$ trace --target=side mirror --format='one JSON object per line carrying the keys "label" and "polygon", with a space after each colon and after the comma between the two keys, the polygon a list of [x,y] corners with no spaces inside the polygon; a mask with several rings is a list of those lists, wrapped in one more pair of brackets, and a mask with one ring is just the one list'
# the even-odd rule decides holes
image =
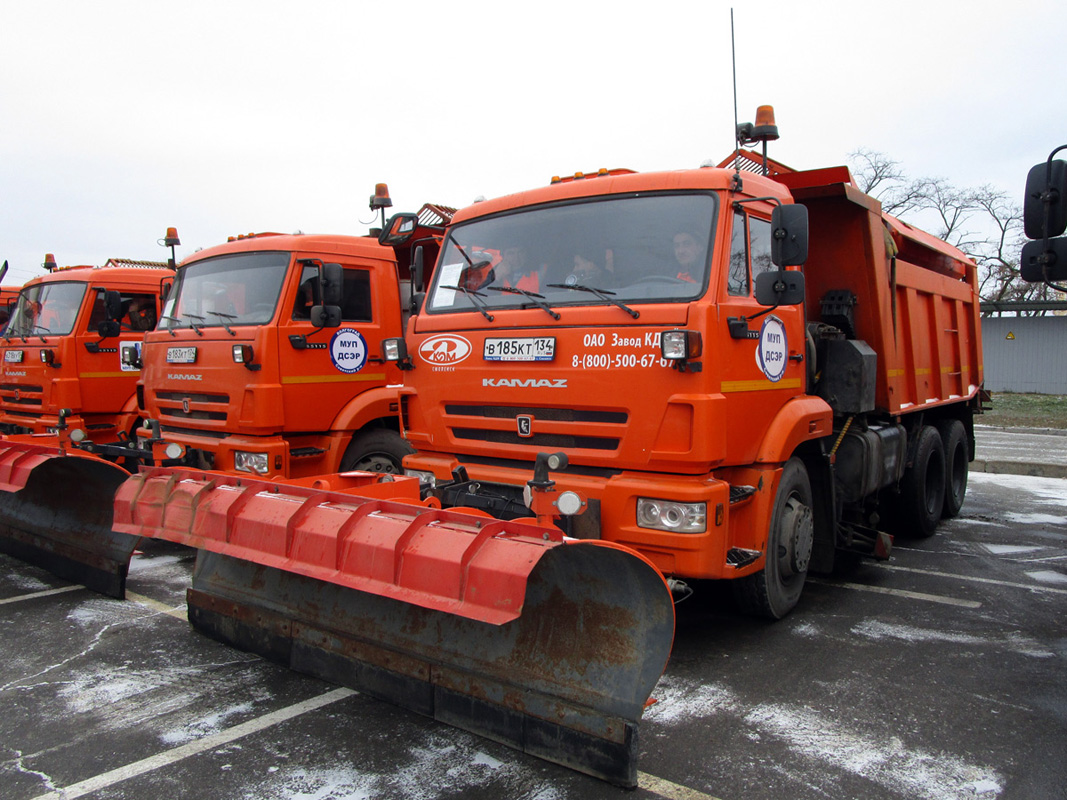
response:
{"label": "side mirror", "polygon": [[1020,270],[1022,279],[1028,282],[1067,281],[1067,238],[1057,238],[1055,239],[1031,241],[1023,245],[1020,261]]}
{"label": "side mirror", "polygon": [[121,331],[121,324],[116,320],[106,320],[100,322],[97,327],[97,333],[102,338],[108,338],[120,335]]}
{"label": "side mirror", "polygon": [[174,283],[174,278],[166,278],[161,281],[160,298],[160,306],[162,307],[165,303],[169,295]]}
{"label": "side mirror", "polygon": [[794,205],[778,205],[773,209],[771,223],[772,227],[771,258],[772,262],[779,267],[798,266],[806,262],[808,254],[808,211],[805,206],[793,204]]}
{"label": "side mirror", "polygon": [[310,321],[315,327],[322,328],[336,328],[340,326],[341,320],[341,310],[339,305],[316,305],[311,308],[310,313]]}
{"label": "side mirror", "polygon": [[803,272],[780,270],[763,272],[757,275],[755,281],[755,297],[758,303],[764,306],[795,305],[804,301],[805,293],[805,277]]}
{"label": "side mirror", "polygon": [[378,242],[384,246],[396,247],[407,243],[414,234],[418,226],[419,219],[417,213],[395,213],[387,222],[378,237]]}
{"label": "side mirror", "polygon": [[[1067,229],[1067,163],[1058,159],[1036,165],[1029,171],[1026,182],[1024,201],[1024,231],[1027,239],[1040,239],[1061,236]],[[1045,220],[1046,208],[1048,213],[1048,230],[1045,229]]]}
{"label": "side mirror", "polygon": [[322,293],[323,303],[328,306],[338,306],[342,303],[343,295],[344,271],[341,265],[336,263],[322,264],[321,271]]}
{"label": "side mirror", "polygon": [[106,290],[104,293],[104,309],[108,321],[116,321],[121,319],[124,313],[122,299],[120,293],[114,290]]}

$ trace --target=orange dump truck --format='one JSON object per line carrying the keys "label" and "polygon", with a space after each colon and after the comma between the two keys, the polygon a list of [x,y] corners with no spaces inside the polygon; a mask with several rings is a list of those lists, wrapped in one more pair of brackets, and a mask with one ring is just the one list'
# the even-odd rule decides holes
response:
{"label": "orange dump truck", "polygon": [[139,414],[134,391],[140,374],[136,367],[120,362],[119,349],[126,343],[139,342],[157,320],[162,284],[175,274],[162,263],[111,258],[103,267],[87,266],[56,268],[50,255],[45,262],[51,271],[26,283],[19,293],[0,344],[2,363],[0,378],[0,433],[53,433],[60,423],[60,412],[65,409],[65,425],[82,430],[90,441],[109,442],[130,434],[137,426]]}
{"label": "orange dump truck", "polygon": [[559,471],[542,471],[540,483],[553,484],[563,529],[569,536],[617,542],[644,555],[683,593],[688,579],[731,579],[742,608],[777,619],[795,607],[809,570],[829,571],[840,554],[887,557],[893,534],[925,536],[963,503],[983,373],[975,266],[960,251],[882,212],[878,201],[857,189],[845,167],[798,172],[741,149],[719,167],[645,174],[616,170],[552,180],[546,187],[473,205],[454,215],[421,313],[410,322],[405,339],[386,343],[382,350],[406,370],[400,406],[405,435],[417,451],[404,464],[443,505],[480,508],[501,519],[531,515],[529,484],[540,454],[560,450]]}

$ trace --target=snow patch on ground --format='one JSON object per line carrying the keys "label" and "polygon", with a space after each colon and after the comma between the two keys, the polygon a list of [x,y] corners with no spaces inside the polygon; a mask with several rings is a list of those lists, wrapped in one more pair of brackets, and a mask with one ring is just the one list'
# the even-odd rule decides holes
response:
{"label": "snow patch on ground", "polygon": [[173,746],[180,745],[215,733],[229,726],[225,724],[229,718],[235,715],[247,714],[253,711],[253,704],[249,702],[237,703],[190,722],[180,728],[164,732],[160,738],[163,743]]}
{"label": "snow patch on ground", "polygon": [[1039,571],[1032,571],[1024,573],[1029,577],[1034,580],[1046,583],[1067,584],[1067,575],[1058,571],[1050,570],[1043,570]]}
{"label": "snow patch on ground", "polygon": [[651,695],[657,702],[645,710],[643,719],[668,725],[687,719],[703,719],[722,712],[735,713],[740,711],[741,705],[734,693],[723,685],[714,683],[694,685],[673,679],[665,674],[656,686]]}
{"label": "snow patch on ground", "polygon": [[523,774],[521,767],[507,763],[465,743],[466,735],[448,736],[434,733],[408,752],[408,760],[401,758],[395,768],[386,774],[358,768],[352,764],[330,768],[269,766],[262,780],[245,788],[243,796],[246,800],[361,800],[367,798],[402,797],[406,800],[433,800],[444,791],[450,796],[463,796],[466,788],[486,796],[487,787],[497,787],[497,796],[518,800],[562,800],[559,791],[552,787],[540,786],[528,789],[529,777]]}
{"label": "snow patch on ground", "polygon": [[979,647],[984,652],[999,645],[1003,649],[1022,655],[1040,658],[1052,658],[1055,654],[1035,640],[1015,632],[1005,634],[1003,639],[995,639],[955,632],[888,623],[876,620],[866,620],[852,627],[852,633],[875,640],[888,639],[915,643],[926,642],[936,642]]}
{"label": "snow patch on ground", "polygon": [[951,755],[908,749],[898,737],[880,737],[851,730],[813,711],[773,705],[758,705],[744,716],[744,720],[765,735],[774,736],[786,742],[791,749],[804,757],[863,777],[901,795],[928,800],[957,800],[964,797],[990,799],[1000,795],[1003,780],[992,768],[969,764]]}
{"label": "snow patch on ground", "polygon": [[1040,546],[1018,545],[1011,545],[997,544],[981,543],[981,547],[985,549],[992,554],[997,555],[1012,555],[1033,552],[1042,549]]}

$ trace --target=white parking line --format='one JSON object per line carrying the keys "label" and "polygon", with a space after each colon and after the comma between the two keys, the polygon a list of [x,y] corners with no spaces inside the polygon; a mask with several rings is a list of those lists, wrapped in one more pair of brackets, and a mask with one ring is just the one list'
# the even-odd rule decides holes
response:
{"label": "white parking line", "polygon": [[638,787],[667,800],[720,800],[713,796],[685,786],[642,772],[638,772]]}
{"label": "white parking line", "polygon": [[265,715],[220,732],[79,782],[68,787],[39,796],[33,800],[71,800],[114,785],[131,778],[171,765],[187,758],[216,748],[228,743],[344,699],[356,694],[353,690],[340,688],[324,694]]}
{"label": "white parking line", "polygon": [[976,609],[981,607],[982,603],[957,598],[890,588],[835,581],[809,577],[807,580],[812,583],[834,587],[877,593],[965,608]]}
{"label": "white parking line", "polygon": [[170,606],[146,596],[134,592],[126,591],[126,598],[131,601],[154,610],[183,620],[187,620],[187,605],[184,603],[178,606]]}
{"label": "white parking line", "polygon": [[86,588],[80,585],[71,585],[27,594],[5,599],[0,599],[0,605],[5,605],[52,595],[61,594]]}
{"label": "white parking line", "polygon": [[942,577],[988,584],[1024,589],[1039,592],[1061,594],[1067,594],[1067,589],[1041,585],[1006,581],[958,574],[947,573],[917,568],[905,567],[896,565],[876,564],[883,569],[909,572],[938,577]]}

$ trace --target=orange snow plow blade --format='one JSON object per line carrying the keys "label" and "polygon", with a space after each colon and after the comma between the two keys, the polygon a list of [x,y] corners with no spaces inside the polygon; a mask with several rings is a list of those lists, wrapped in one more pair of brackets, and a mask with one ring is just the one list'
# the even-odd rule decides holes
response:
{"label": "orange snow plow blade", "polygon": [[593,542],[563,542],[556,529],[425,507],[412,500],[388,499],[408,491],[405,478],[368,487],[383,499],[209,473],[146,469],[122,486],[115,504],[116,529],[134,535],[151,536],[200,548],[188,600],[190,622],[213,637],[516,748],[624,786],[636,786],[637,725],[648,697],[665,666],[673,641],[674,617],[671,595],[659,571],[633,551]]}
{"label": "orange snow plow blade", "polygon": [[129,473],[108,461],[78,451],[64,452],[55,447],[0,439],[0,551],[45,568],[56,575],[112,597],[123,598],[129,562],[139,539],[112,531],[113,497]]}

